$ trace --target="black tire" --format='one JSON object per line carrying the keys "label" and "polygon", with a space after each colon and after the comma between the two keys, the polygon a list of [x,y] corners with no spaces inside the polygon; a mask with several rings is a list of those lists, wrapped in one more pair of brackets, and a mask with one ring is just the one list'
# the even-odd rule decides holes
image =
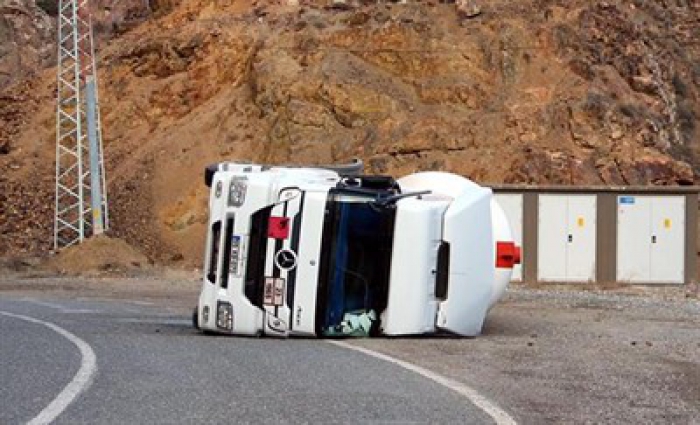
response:
{"label": "black tire", "polygon": [[198,321],[198,307],[195,307],[193,311],[192,318],[192,323],[194,328],[198,330],[200,330],[199,324]]}

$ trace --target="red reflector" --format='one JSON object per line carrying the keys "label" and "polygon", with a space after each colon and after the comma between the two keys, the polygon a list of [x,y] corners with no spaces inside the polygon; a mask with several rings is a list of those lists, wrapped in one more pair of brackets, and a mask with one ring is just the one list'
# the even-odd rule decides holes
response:
{"label": "red reflector", "polygon": [[521,264],[522,258],[521,247],[517,246],[514,246],[514,263],[517,264]]}
{"label": "red reflector", "polygon": [[273,217],[275,216],[269,218],[268,231],[268,237],[276,239],[287,239],[289,235],[289,218],[285,217]]}
{"label": "red reflector", "polygon": [[497,242],[496,247],[496,268],[512,268],[516,264],[521,264],[521,251],[520,247],[516,246],[514,242]]}

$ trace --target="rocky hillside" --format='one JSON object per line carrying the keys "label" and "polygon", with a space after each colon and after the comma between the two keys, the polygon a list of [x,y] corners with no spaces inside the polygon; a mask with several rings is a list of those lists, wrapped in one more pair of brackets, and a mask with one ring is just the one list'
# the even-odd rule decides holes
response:
{"label": "rocky hillside", "polygon": [[[325,163],[362,157],[372,173],[400,174],[416,170],[435,169],[459,172],[483,183],[627,184],[694,184],[700,176],[697,120],[700,103],[700,4],[692,1],[646,0],[485,0],[469,2],[468,12],[449,2],[428,1],[344,3],[329,7],[329,1],[182,0],[134,2],[132,19],[110,34],[106,1],[97,9],[104,35],[113,38],[100,49],[100,73],[105,147],[113,234],[135,244],[157,260],[198,264],[203,244],[206,193],[201,181],[203,165],[226,158],[278,163]],[[0,102],[0,254],[42,252],[50,249],[54,142],[53,71],[49,71],[4,90]]]}
{"label": "rocky hillside", "polygon": [[[36,78],[36,73],[47,67],[54,66],[56,59],[56,39],[58,6],[59,0],[0,0],[0,90],[22,79]],[[158,1],[140,0],[92,0],[91,5],[99,47],[112,38],[131,29],[153,16],[164,13],[171,9],[171,3],[163,0]]]}
{"label": "rocky hillside", "polygon": [[54,63],[56,47],[53,42],[55,22],[40,8],[33,1],[11,0],[0,0],[0,89],[6,87],[21,78],[26,77],[34,78],[36,72]]}

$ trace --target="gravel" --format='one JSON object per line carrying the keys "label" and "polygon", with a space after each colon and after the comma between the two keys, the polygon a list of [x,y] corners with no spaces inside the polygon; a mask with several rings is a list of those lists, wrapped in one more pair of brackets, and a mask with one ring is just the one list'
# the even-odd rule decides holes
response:
{"label": "gravel", "polygon": [[418,364],[468,384],[501,405],[523,424],[560,423],[700,423],[700,300],[685,298],[684,290],[636,288],[635,294],[614,292],[514,287],[488,315],[483,335],[472,339],[444,337],[359,340],[354,343]]}

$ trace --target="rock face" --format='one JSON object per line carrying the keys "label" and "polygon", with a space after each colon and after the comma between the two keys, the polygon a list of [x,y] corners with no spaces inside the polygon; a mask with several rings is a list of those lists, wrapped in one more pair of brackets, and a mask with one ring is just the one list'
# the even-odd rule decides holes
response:
{"label": "rock face", "polygon": [[[20,79],[35,78],[37,73],[43,69],[54,65],[56,61],[56,39],[58,6],[59,0],[0,0],[0,91]],[[172,9],[178,2],[171,0],[95,0],[90,3],[93,16],[94,28],[99,47],[109,39],[134,27],[155,15],[163,14]]]}
{"label": "rock face", "polygon": [[[100,57],[101,97],[113,232],[161,261],[183,258],[187,264],[198,264],[203,244],[207,195],[201,181],[202,168],[210,162],[235,159],[274,163],[326,163],[362,157],[372,173],[403,174],[418,170],[438,169],[461,173],[481,183],[635,184],[691,184],[698,181],[700,169],[697,117],[700,112],[700,24],[700,6],[695,2],[553,0],[429,1],[386,2],[352,1],[341,7],[326,0],[311,1],[191,0],[184,2],[101,2],[98,10],[103,34],[116,37],[102,45]],[[50,223],[51,208],[40,210],[46,199],[36,199],[28,181],[52,182],[54,147],[52,89],[53,71],[4,92],[0,110],[0,168],[16,196],[34,203],[23,208],[44,214],[32,222],[13,217],[12,226],[0,216],[0,233],[13,235],[31,223]],[[51,236],[46,232],[43,245],[20,244],[21,238],[7,237],[8,250],[47,250]],[[123,19],[110,34],[108,21],[120,15]],[[18,203],[13,194],[4,204]]]}
{"label": "rock face", "polygon": [[30,76],[43,68],[52,64],[55,60],[54,23],[45,11],[38,7],[34,0],[0,0],[0,90],[22,77]]}

